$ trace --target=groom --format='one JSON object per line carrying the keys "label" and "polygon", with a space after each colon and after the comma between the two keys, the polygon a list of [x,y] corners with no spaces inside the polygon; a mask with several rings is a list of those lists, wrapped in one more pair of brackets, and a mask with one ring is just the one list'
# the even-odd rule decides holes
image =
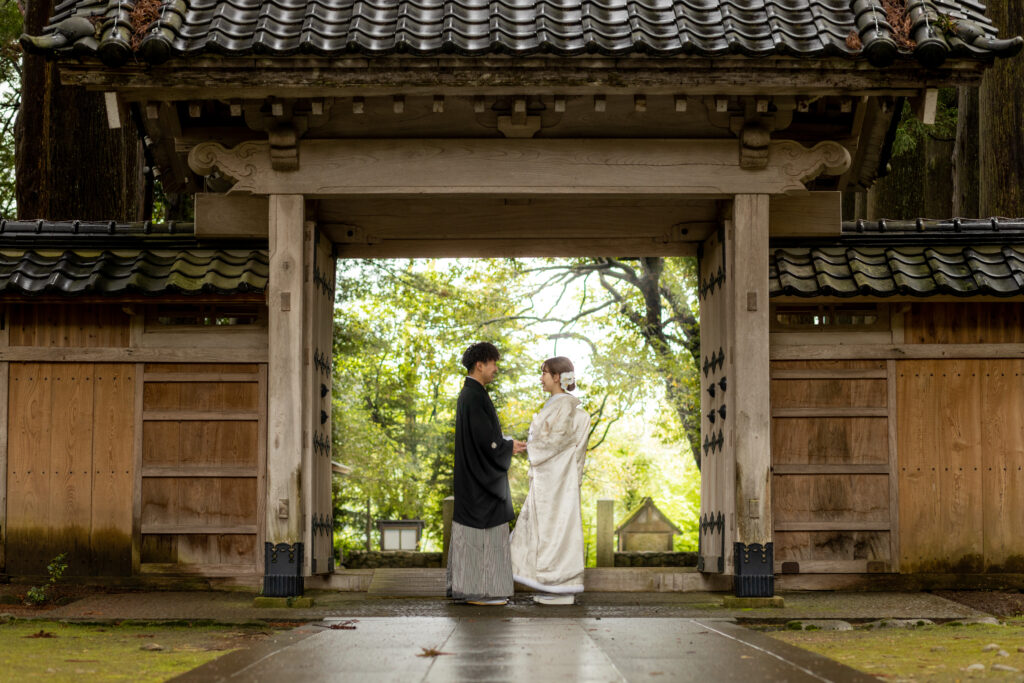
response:
{"label": "groom", "polygon": [[468,373],[457,403],[455,435],[454,484],[454,509],[447,576],[449,596],[456,600],[481,605],[504,605],[514,592],[510,552],[508,523],[514,516],[507,474],[513,454],[523,452],[527,444],[503,436],[496,411],[485,386],[493,381],[498,371],[499,352],[493,344],[482,342],[471,345],[464,353],[461,361]]}

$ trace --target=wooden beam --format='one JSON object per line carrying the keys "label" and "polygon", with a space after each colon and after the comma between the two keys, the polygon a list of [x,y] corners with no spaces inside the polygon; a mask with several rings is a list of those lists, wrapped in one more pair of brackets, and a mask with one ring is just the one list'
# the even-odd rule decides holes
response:
{"label": "wooden beam", "polygon": [[223,195],[211,193],[195,193],[195,234],[198,239],[211,238],[252,238],[263,239],[267,238],[269,229],[269,208],[267,198],[238,195]]}
{"label": "wooden beam", "polygon": [[581,243],[603,254],[687,254],[717,226],[717,206],[713,200],[675,197],[624,198],[620,197],[565,197],[510,200],[498,197],[425,197],[407,198],[347,198],[322,200],[318,208],[318,227],[349,256],[395,255],[494,256],[499,248],[503,254],[535,256],[578,255]]}
{"label": "wooden beam", "polygon": [[303,335],[306,310],[303,281],[305,267],[303,234],[305,219],[305,199],[301,194],[271,195],[269,203],[270,276],[268,290],[269,325],[268,410],[268,427],[266,531],[268,542],[293,544],[304,540],[302,470],[303,426]]}
{"label": "wooden beam", "polygon": [[150,410],[143,413],[143,421],[256,421],[259,416],[257,411],[208,410],[204,411],[192,410],[158,411]]}
{"label": "wooden beam", "polygon": [[165,478],[171,477],[236,478],[255,478],[257,474],[257,468],[249,466],[205,466],[184,465],[180,466],[147,466],[142,469],[142,476]]}
{"label": "wooden beam", "polygon": [[884,379],[888,377],[886,369],[849,369],[837,368],[830,369],[771,370],[771,380],[828,379]]}
{"label": "wooden beam", "polygon": [[128,362],[151,363],[252,363],[267,362],[268,354],[267,349],[197,348],[99,348],[43,347],[15,347],[0,348],[0,361],[23,362],[119,363]]}
{"label": "wooden beam", "polygon": [[247,575],[257,578],[262,575],[262,568],[252,563],[226,564],[194,564],[172,563],[143,563],[140,573],[146,575],[162,575],[166,574],[179,576],[224,577],[243,577]]}
{"label": "wooden beam", "polygon": [[141,525],[141,534],[146,535],[222,535],[245,534],[255,534],[257,530],[256,524],[246,525],[214,525],[202,524],[192,525],[154,524],[150,523]]}
{"label": "wooden beam", "polygon": [[[61,63],[61,82],[105,90],[117,89],[126,100],[257,99],[272,96],[302,97],[389,96],[397,94],[428,96],[518,95],[527,88],[532,95],[632,94],[641,90],[649,96],[684,93],[694,97],[720,94],[838,96],[875,95],[912,96],[922,91],[922,68],[914,62],[879,70],[851,60],[772,58],[753,60],[742,57],[718,56],[712,59],[582,57],[570,58],[535,56],[523,58],[494,56],[485,59],[451,56],[299,57],[278,60],[227,56],[191,57],[187,71],[172,62],[165,66],[126,65],[116,70],[101,68],[96,59]],[[929,86],[978,85],[986,65],[975,60],[947,60],[942,69],[928,74]],[[259,83],[253,83],[252,70],[257,63],[261,70]]]}
{"label": "wooden beam", "polygon": [[772,469],[775,475],[837,474],[889,474],[890,468],[889,464],[853,463],[837,463],[835,464],[775,464]]}
{"label": "wooden beam", "polygon": [[891,527],[889,521],[867,521],[856,520],[852,521],[824,521],[802,522],[791,521],[787,522],[776,522],[775,531],[889,531]]}
{"label": "wooden beam", "polygon": [[847,407],[843,406],[833,407],[826,406],[824,407],[784,408],[774,408],[771,412],[772,418],[797,418],[860,417],[888,417],[888,411],[887,407]]}
{"label": "wooden beam", "polygon": [[586,240],[527,240],[511,238],[507,239],[449,241],[437,240],[391,240],[378,244],[338,244],[337,251],[339,258],[485,258],[570,257],[583,255],[620,257],[625,256],[695,256],[698,244],[689,242],[669,243],[652,239]]}
{"label": "wooden beam", "polygon": [[772,360],[831,360],[882,359],[909,359],[1024,358],[1024,344],[1014,343],[995,344],[880,344],[864,345],[856,344],[781,346],[773,346],[770,351]]}
{"label": "wooden beam", "polygon": [[256,383],[260,380],[258,373],[184,373],[162,372],[145,372],[144,379],[148,382],[182,382],[187,383],[204,382],[213,382],[217,383],[230,382],[241,382]]}
{"label": "wooden beam", "polygon": [[724,197],[738,193],[780,194],[805,190],[804,183],[825,172],[839,175],[850,166],[850,153],[836,142],[823,142],[809,149],[793,141],[770,142],[767,167],[752,172],[739,167],[739,143],[735,140],[635,139],[324,139],[299,142],[300,169],[280,172],[272,167],[269,142],[245,142],[229,150],[214,142],[201,143],[189,153],[189,165],[199,175],[209,175],[216,169],[237,182],[231,191],[265,195],[275,193],[303,195],[314,198],[341,196],[432,194],[439,195],[532,196],[571,195],[648,195],[683,194]]}
{"label": "wooden beam", "polygon": [[729,309],[731,320],[729,341],[734,377],[729,377],[729,390],[733,393],[728,425],[734,445],[735,461],[735,499],[736,542],[765,544],[772,541],[771,468],[771,427],[769,341],[768,250],[769,196],[760,194],[736,195],[733,206],[732,234],[727,236],[728,277],[733,279]]}
{"label": "wooden beam", "polygon": [[789,236],[840,236],[842,227],[841,200],[841,192],[820,192],[816,191],[801,195],[772,197],[770,207],[769,231],[772,237]]}

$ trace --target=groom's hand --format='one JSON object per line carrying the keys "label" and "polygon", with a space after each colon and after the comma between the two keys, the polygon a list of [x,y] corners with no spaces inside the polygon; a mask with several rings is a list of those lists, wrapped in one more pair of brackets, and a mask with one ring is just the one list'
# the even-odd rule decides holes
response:
{"label": "groom's hand", "polygon": [[513,449],[514,454],[525,452],[527,448],[526,442],[521,441],[517,440],[513,440],[514,446],[514,451]]}

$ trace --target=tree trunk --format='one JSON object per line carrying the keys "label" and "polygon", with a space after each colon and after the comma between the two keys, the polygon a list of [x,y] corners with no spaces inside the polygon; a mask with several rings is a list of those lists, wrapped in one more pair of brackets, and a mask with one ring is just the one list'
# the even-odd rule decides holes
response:
{"label": "tree trunk", "polygon": [[868,219],[909,219],[924,216],[925,206],[923,187],[927,181],[925,144],[920,140],[914,149],[900,156],[894,156],[890,163],[891,169],[888,175],[878,180],[868,193],[866,211]]}
{"label": "tree trunk", "polygon": [[923,191],[923,211],[920,215],[927,218],[942,219],[950,217],[952,211],[953,183],[953,174],[952,158],[956,141],[930,137],[924,139],[925,155],[925,173]]}
{"label": "tree trunk", "polygon": [[[994,65],[985,74],[979,94],[979,157],[980,173],[979,212],[982,217],[993,216],[1022,217],[1024,213],[1024,142],[1021,135],[1024,124],[1024,114],[1020,105],[1024,98],[1024,61],[1018,57],[1013,59],[997,59]],[[999,29],[1001,38],[1024,34],[1024,15],[1014,0],[988,0],[988,15]]]}
{"label": "tree trunk", "polygon": [[[132,120],[122,121],[122,129],[108,129],[103,93],[89,92],[82,87],[60,86],[57,66],[41,57],[25,54],[23,60],[22,98],[16,128],[16,191],[19,219],[140,220],[145,207],[144,163],[141,142]],[[28,0],[26,10],[24,31],[34,35],[40,34],[53,10],[51,0]]]}
{"label": "tree trunk", "polygon": [[957,137],[953,157],[953,200],[952,215],[958,217],[979,217],[979,89],[975,87],[960,87],[958,95]]}

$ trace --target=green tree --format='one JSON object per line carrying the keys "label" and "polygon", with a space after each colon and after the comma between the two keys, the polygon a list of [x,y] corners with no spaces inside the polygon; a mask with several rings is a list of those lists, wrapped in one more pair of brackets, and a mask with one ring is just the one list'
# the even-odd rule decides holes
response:
{"label": "green tree", "polygon": [[15,180],[15,124],[19,108],[21,87],[21,49],[17,42],[23,27],[22,15],[16,2],[5,0],[0,7],[0,217],[12,217],[16,214]]}
{"label": "green tree", "polygon": [[523,352],[530,335],[512,325],[485,322],[508,314],[513,304],[508,287],[502,285],[518,280],[520,267],[515,261],[431,262],[345,262],[339,275],[335,325],[335,456],[354,469],[350,476],[339,478],[335,500],[342,544],[351,550],[364,544],[367,500],[372,518],[424,518],[428,542],[439,543],[441,500],[451,492],[455,402],[465,374],[458,361],[467,344],[480,340],[493,341],[503,352],[502,373],[490,391],[503,414],[503,423],[512,433],[521,431],[526,402],[519,399],[519,380],[528,366]]}

